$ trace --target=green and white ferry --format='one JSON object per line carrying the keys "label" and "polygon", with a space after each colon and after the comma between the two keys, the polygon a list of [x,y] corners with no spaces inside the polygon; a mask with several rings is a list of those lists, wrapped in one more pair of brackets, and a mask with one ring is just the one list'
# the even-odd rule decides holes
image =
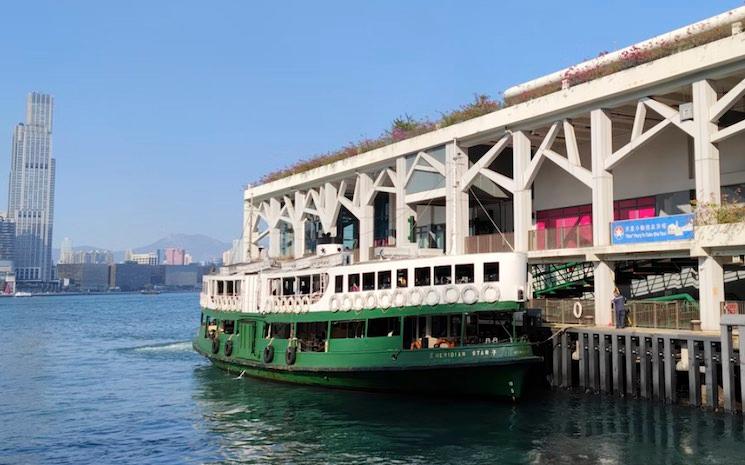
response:
{"label": "green and white ferry", "polygon": [[218,274],[205,276],[200,301],[202,307],[200,328],[193,347],[217,366],[233,372],[271,380],[348,389],[503,397],[515,399],[522,395],[527,369],[543,359],[533,354],[533,347],[521,330],[527,283],[527,257],[521,253],[499,253],[375,260],[358,264],[349,264],[352,256],[335,243],[319,247],[318,255],[281,264],[269,260],[221,269]]}

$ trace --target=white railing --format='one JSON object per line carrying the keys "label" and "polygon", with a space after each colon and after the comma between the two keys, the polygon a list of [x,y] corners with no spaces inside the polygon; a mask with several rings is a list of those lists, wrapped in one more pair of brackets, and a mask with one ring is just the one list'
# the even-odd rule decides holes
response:
{"label": "white railing", "polygon": [[241,296],[237,295],[227,296],[229,295],[210,295],[202,293],[200,296],[200,304],[203,308],[207,308],[215,310],[228,311],[240,311],[242,302]]}

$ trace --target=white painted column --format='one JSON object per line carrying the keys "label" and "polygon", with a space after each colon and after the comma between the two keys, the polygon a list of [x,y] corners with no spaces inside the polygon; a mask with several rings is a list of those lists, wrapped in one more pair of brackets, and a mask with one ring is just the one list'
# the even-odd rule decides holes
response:
{"label": "white painted column", "polygon": [[[603,246],[610,245],[610,225],[614,218],[613,200],[613,179],[612,174],[605,170],[604,164],[606,159],[612,155],[612,123],[610,115],[604,109],[596,109],[591,112],[591,144],[592,180],[593,241],[595,246]],[[611,305],[615,283],[615,278],[612,263],[600,260],[593,262],[594,273],[595,325],[604,326],[611,324],[613,311]]]}
{"label": "white painted column", "polygon": [[396,159],[396,193],[395,197],[396,207],[395,211],[396,247],[403,247],[413,244],[409,241],[410,229],[409,218],[413,216],[416,220],[416,213],[406,202],[406,177],[407,173],[405,157],[400,157]]}
{"label": "white painted column", "polygon": [[[703,80],[693,83],[693,107],[695,131],[694,147],[696,197],[698,203],[710,203],[719,204],[721,200],[719,153],[718,147],[710,142],[711,134],[717,131],[718,125],[710,121],[710,108],[717,100],[717,93],[709,81]],[[721,263],[713,257],[707,256],[698,258],[699,290],[699,302],[701,326],[703,330],[719,331],[720,307],[724,297],[724,275]]]}
{"label": "white painted column", "polygon": [[330,233],[334,238],[337,234],[337,223],[339,207],[338,203],[338,192],[335,186],[327,181],[324,186],[321,194],[320,195],[323,206],[323,213],[321,216],[322,226],[324,230],[324,233]]}
{"label": "white painted column", "polygon": [[469,221],[468,214],[468,193],[460,190],[460,181],[468,168],[468,156],[454,141],[446,145],[446,160],[445,167],[446,177],[445,181],[446,189],[446,249],[448,255],[457,255],[465,253],[465,238],[468,232]]}
{"label": "white painted column", "polygon": [[[366,261],[370,259],[370,249],[373,245],[374,231],[374,206],[360,203],[359,207],[359,215],[358,219],[359,225],[359,255],[360,261]],[[373,188],[373,181],[372,177],[363,173],[358,175],[359,183],[359,192],[357,202],[366,197]]]}
{"label": "white painted column", "polygon": [[519,252],[529,252],[530,231],[532,227],[532,197],[531,199],[532,185],[525,186],[525,176],[531,160],[531,146],[529,138],[521,131],[516,131],[512,133],[513,153],[513,177],[516,188],[513,194],[514,249]]}
{"label": "white painted column", "polygon": [[268,234],[269,238],[269,245],[268,256],[275,258],[280,256],[280,236],[279,223],[280,201],[272,197],[269,201],[270,224],[268,225],[270,229]]}
{"label": "white painted column", "polygon": [[306,203],[305,194],[296,191],[294,195],[294,205],[293,212],[294,214],[292,228],[293,226],[293,255],[296,260],[303,257],[305,253],[305,228],[306,218],[304,214],[304,211]]}

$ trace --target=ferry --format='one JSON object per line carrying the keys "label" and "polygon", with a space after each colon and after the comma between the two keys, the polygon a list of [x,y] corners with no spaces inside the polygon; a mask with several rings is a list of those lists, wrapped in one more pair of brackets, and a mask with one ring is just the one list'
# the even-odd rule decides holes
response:
{"label": "ferry", "polygon": [[360,390],[496,397],[516,399],[522,395],[528,369],[543,359],[535,354],[526,332],[538,319],[526,317],[527,257],[519,252],[406,258],[385,258],[354,264],[351,253],[343,252],[341,245],[325,244],[315,256],[280,264],[271,260],[224,268],[217,274],[204,276],[201,298],[201,324],[193,343],[194,349],[220,368],[254,377],[300,384]]}

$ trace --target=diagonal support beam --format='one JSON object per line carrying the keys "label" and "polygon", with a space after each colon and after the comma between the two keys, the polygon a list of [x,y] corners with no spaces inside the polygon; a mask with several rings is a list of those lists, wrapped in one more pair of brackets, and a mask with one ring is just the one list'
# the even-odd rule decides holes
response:
{"label": "diagonal support beam", "polygon": [[605,160],[604,165],[604,169],[607,171],[611,171],[625,158],[630,155],[657,135],[664,129],[674,123],[669,119],[665,119],[648,130],[641,135],[622,147]]}
{"label": "diagonal support beam", "polygon": [[574,165],[571,161],[555,152],[547,149],[548,150],[544,150],[544,156],[568,173],[590,188],[592,188],[592,173],[588,170],[580,166]]}
{"label": "diagonal support beam", "polygon": [[725,128],[719,130],[711,135],[710,143],[716,143],[721,142],[734,136],[744,131],[745,131],[745,120],[739,122]]}
{"label": "diagonal support beam", "polygon": [[734,106],[737,101],[745,94],[745,79],[743,79],[714,104],[710,109],[710,122],[718,122],[723,115]]}
{"label": "diagonal support beam", "polygon": [[508,134],[504,136],[493,146],[475,163],[468,169],[461,180],[460,185],[462,191],[466,190],[470,187],[481,170],[488,167],[502,152],[512,137]]}
{"label": "diagonal support beam", "polygon": [[523,189],[527,189],[532,185],[545,158],[544,152],[552,146],[558,133],[560,123],[556,122],[551,127],[534,156],[530,164],[524,177],[525,181],[522,187]]}

